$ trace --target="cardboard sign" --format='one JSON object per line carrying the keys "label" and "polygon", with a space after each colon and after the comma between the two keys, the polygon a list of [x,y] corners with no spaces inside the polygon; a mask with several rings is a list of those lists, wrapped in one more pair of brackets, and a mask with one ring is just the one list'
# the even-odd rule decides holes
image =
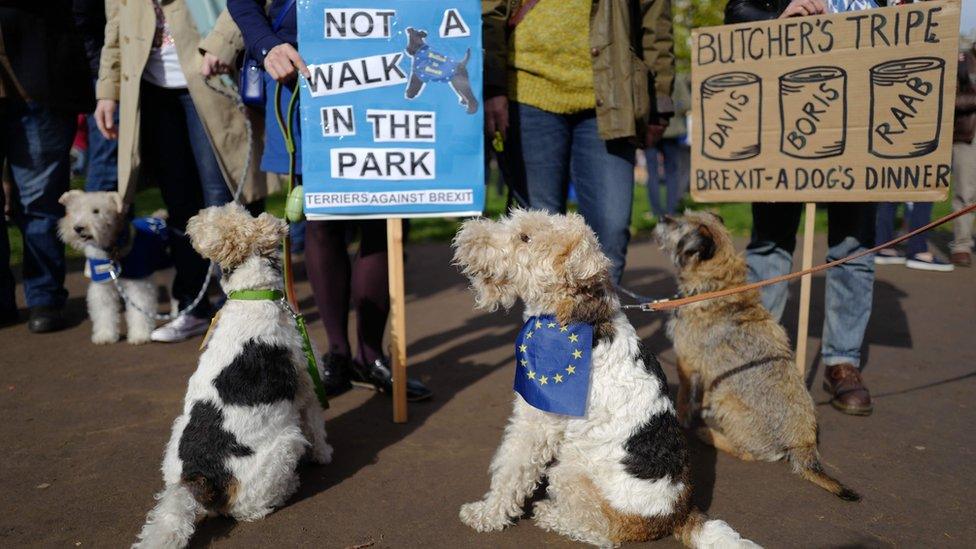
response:
{"label": "cardboard sign", "polygon": [[311,219],[481,215],[484,204],[484,157],[482,94],[482,61],[480,4],[474,0],[309,0],[298,3],[299,49],[311,72],[311,79],[301,81],[302,160],[305,214]]}
{"label": "cardboard sign", "polygon": [[781,201],[804,202],[885,201],[937,201],[945,198],[949,189],[960,8],[958,0],[944,0],[888,8],[697,29],[692,34],[692,197],[697,201]]}

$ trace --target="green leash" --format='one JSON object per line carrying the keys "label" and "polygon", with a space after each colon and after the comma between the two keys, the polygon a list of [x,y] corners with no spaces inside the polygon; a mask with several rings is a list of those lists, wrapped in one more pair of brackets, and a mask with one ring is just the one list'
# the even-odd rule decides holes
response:
{"label": "green leash", "polygon": [[303,315],[292,310],[284,298],[284,293],[280,290],[268,289],[266,290],[243,290],[233,291],[228,294],[228,299],[234,300],[257,301],[272,301],[280,303],[294,318],[297,329],[302,337],[302,345],[307,365],[308,372],[312,380],[315,393],[323,409],[328,409],[329,405],[324,385],[319,373],[307,330],[306,324]]}

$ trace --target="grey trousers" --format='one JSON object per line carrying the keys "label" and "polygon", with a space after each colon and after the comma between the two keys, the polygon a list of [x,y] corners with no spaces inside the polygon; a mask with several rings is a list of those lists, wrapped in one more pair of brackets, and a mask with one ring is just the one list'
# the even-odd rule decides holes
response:
{"label": "grey trousers", "polygon": [[[952,160],[953,190],[952,206],[954,211],[960,210],[976,202],[976,139],[970,143],[954,143]],[[950,244],[950,251],[971,253],[974,244],[973,233],[974,213],[971,212],[954,220],[954,238]]]}

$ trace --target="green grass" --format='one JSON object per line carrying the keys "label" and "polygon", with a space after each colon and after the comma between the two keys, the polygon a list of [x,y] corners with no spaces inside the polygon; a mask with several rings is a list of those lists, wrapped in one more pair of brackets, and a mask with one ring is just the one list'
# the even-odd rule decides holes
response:
{"label": "green grass", "polygon": [[[749,203],[695,204],[687,196],[681,204],[682,209],[688,208],[696,210],[706,209],[714,211],[722,216],[726,225],[734,235],[747,236],[751,228],[751,214]],[[411,220],[409,236],[411,242],[449,242],[455,233],[460,220],[449,218],[419,218]],[[655,220],[645,217],[650,208],[645,186],[639,183],[636,187],[632,210],[631,232],[637,236],[646,236],[655,224]],[[135,201],[135,211],[137,216],[147,215],[165,207],[158,188],[152,187],[138,192]],[[505,213],[506,195],[497,191],[498,170],[492,170],[487,191],[485,214],[494,217]],[[11,264],[20,265],[22,257],[22,240],[17,229],[8,225],[8,233],[12,251]],[[277,193],[268,197],[266,203],[266,210],[277,216],[283,216],[285,200],[284,193]],[[818,205],[816,220],[816,233],[825,234],[827,229],[826,205]],[[949,199],[935,204],[933,211],[933,219],[951,213],[951,204]],[[72,188],[82,188],[84,181],[76,178],[72,183]],[[936,230],[951,232],[951,225],[945,223]],[[81,257],[78,252],[68,249],[68,258]]]}

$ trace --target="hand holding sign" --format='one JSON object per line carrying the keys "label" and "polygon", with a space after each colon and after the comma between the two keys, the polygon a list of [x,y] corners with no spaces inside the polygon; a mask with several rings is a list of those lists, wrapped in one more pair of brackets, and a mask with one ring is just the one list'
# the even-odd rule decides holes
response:
{"label": "hand holding sign", "polygon": [[826,12],[826,3],[822,0],[793,0],[780,16],[781,18],[798,17],[821,14]]}

